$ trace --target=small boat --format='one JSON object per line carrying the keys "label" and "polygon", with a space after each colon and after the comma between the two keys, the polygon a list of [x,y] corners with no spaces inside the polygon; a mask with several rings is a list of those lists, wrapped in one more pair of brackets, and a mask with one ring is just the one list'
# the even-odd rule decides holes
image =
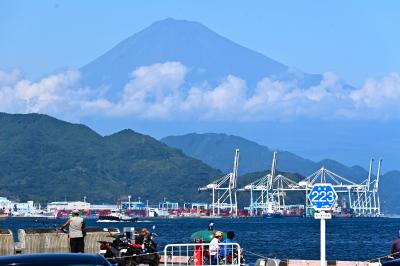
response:
{"label": "small boat", "polygon": [[119,212],[114,211],[107,215],[100,215],[97,222],[136,222],[138,221],[138,217],[133,217],[123,214]]}
{"label": "small boat", "polygon": [[24,213],[14,212],[8,217],[14,220],[32,220],[30,219],[36,220],[40,220],[55,219],[58,217],[52,212],[45,212],[41,211],[43,212],[26,212]]}
{"label": "small boat", "polygon": [[266,218],[281,218],[283,217],[282,213],[278,212],[270,212],[263,214],[263,217]]}

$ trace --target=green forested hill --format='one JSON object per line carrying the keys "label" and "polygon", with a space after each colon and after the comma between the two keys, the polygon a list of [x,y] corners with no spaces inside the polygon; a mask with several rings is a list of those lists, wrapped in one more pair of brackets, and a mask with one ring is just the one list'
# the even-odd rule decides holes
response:
{"label": "green forested hill", "polygon": [[44,115],[35,114],[15,115],[0,113],[0,195],[15,199],[24,200],[32,199],[41,201],[68,200],[78,200],[86,196],[90,202],[114,202],[118,197],[130,195],[155,202],[165,197],[169,200],[192,200],[205,199],[208,195],[197,193],[197,188],[218,176],[222,173],[210,167],[198,160],[190,158],[183,153],[160,142],[151,137],[137,133],[131,130],[124,130],[110,136],[103,137],[84,125],[72,124]]}

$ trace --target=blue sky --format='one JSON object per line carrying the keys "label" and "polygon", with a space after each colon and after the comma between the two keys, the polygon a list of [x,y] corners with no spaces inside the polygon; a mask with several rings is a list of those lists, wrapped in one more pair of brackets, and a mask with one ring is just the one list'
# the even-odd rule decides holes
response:
{"label": "blue sky", "polygon": [[333,72],[352,85],[360,87],[367,78],[380,76],[400,70],[400,54],[397,49],[400,45],[400,17],[398,13],[400,1],[329,1],[234,1],[77,1],[0,1],[0,68],[21,68],[26,76],[34,79],[61,69],[70,67],[77,68],[97,57],[125,38],[146,27],[155,21],[169,17],[192,20],[200,22],[222,35],[242,45],[260,52],[283,63],[310,73]]}
{"label": "blue sky", "polygon": [[[284,149],[315,160],[326,158],[336,159],[349,165],[359,164],[367,168],[369,157],[382,157],[385,170],[399,169],[400,131],[398,124],[400,111],[400,27],[400,1],[221,1],[17,1],[0,1],[0,111],[11,112],[43,112],[69,121],[85,123],[102,133],[107,134],[128,127],[156,137],[193,132],[221,132],[243,136],[274,148]],[[169,17],[200,22],[219,34],[241,45],[259,52],[280,62],[308,73],[335,73],[326,75],[326,83],[317,88],[319,95],[314,94],[315,88],[303,91],[287,89],[278,96],[289,98],[287,110],[295,112],[300,103],[308,107],[310,97],[328,99],[310,108],[318,117],[279,117],[274,121],[262,119],[255,123],[216,120],[204,121],[177,120],[171,121],[153,119],[135,120],[124,117],[117,120],[98,116],[81,118],[71,117],[75,106],[66,104],[62,114],[59,99],[76,102],[88,92],[70,90],[80,78],[76,69],[96,58],[126,38],[155,22]],[[254,99],[240,98],[243,92],[240,79],[231,78],[224,85],[229,89],[236,84],[238,102],[250,105]],[[350,109],[353,118],[326,120],[323,114],[335,113],[337,108]],[[336,87],[335,76],[354,86],[356,91],[350,93],[338,90],[333,93],[329,86]],[[186,68],[179,64],[172,64],[181,76],[173,80],[177,89],[185,78]],[[150,75],[156,75],[160,69],[172,65],[161,65],[142,68]],[[118,105],[99,98],[95,103],[107,109]],[[211,95],[203,93],[203,108],[209,108],[207,100]],[[140,79],[135,79],[132,84],[141,83]],[[184,98],[181,105],[189,104]]]}

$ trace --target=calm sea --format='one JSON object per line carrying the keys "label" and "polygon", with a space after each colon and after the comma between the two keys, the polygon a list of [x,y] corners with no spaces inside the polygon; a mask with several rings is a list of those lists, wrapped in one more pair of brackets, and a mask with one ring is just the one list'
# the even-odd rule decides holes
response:
{"label": "calm sea", "polygon": [[[241,219],[217,219],[213,220],[216,230],[226,231],[230,230],[235,231],[237,241],[244,249],[247,262],[253,263],[258,257],[254,254],[267,257],[306,259],[319,259],[319,221],[314,219],[296,218],[267,219],[257,218],[243,218]],[[400,219],[392,219],[386,218],[370,219],[366,218],[354,219],[335,218],[327,221],[327,260],[366,260],[387,255],[390,250],[390,245],[400,227]],[[166,243],[186,243],[190,241],[190,236],[193,232],[206,229],[210,220],[189,218],[185,219],[157,219],[145,220],[134,224],[130,223],[99,223],[94,220],[87,220],[87,226],[92,227],[115,227],[134,226],[138,228],[156,226],[156,231],[159,236],[156,240],[161,250]],[[19,228],[50,227],[59,227],[65,220],[34,221],[8,220],[0,222],[0,228],[10,228],[15,234]]]}

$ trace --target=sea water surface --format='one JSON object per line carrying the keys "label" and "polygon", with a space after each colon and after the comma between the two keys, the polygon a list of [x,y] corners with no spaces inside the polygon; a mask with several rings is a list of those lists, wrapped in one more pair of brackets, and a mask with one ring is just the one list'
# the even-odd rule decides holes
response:
{"label": "sea water surface", "polygon": [[[145,227],[149,229],[154,225],[159,236],[155,239],[161,251],[166,244],[173,243],[190,243],[190,235],[195,231],[207,229],[208,224],[212,219],[216,230],[226,231],[230,230],[235,232],[237,241],[244,249],[246,261],[253,264],[259,256],[286,259],[319,259],[320,241],[320,222],[311,218],[288,218],[266,219],[261,218],[215,219],[185,218],[169,219],[153,218],[155,219],[142,218],[142,221],[135,223],[100,223],[95,220],[86,220],[87,227],[117,227],[121,229],[126,226],[133,226],[138,229]],[[400,219],[380,218],[335,218],[327,221],[327,248],[327,260],[368,260],[389,254],[391,243],[400,229]],[[0,222],[0,228],[8,228],[13,230],[15,237],[19,228],[38,228],[59,227],[66,220],[24,220],[11,219]]]}

